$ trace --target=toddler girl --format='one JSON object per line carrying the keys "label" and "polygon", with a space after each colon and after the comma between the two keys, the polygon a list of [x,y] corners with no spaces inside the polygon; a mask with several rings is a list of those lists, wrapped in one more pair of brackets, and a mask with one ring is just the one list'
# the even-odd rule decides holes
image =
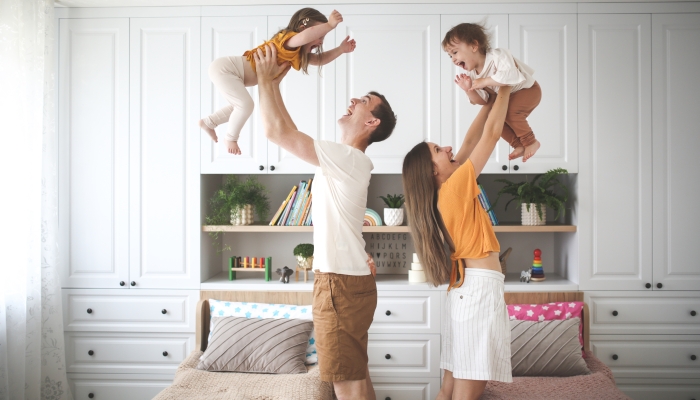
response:
{"label": "toddler girl", "polygon": [[540,147],[526,119],[539,103],[541,98],[541,88],[532,76],[535,71],[519,60],[515,59],[507,49],[491,49],[484,25],[469,23],[462,23],[449,30],[442,41],[442,46],[451,58],[454,64],[464,69],[468,73],[456,75],[455,83],[465,91],[471,103],[485,105],[488,99],[488,94],[483,88],[488,87],[497,93],[499,86],[512,86],[509,105],[501,137],[514,148],[508,159],[514,159],[522,156],[524,162],[534,155]]}
{"label": "toddler girl", "polygon": [[212,140],[218,142],[215,128],[222,123],[229,122],[226,134],[226,144],[229,153],[240,155],[241,151],[237,143],[241,129],[253,111],[254,105],[252,98],[245,88],[257,84],[253,54],[259,49],[265,50],[265,45],[276,46],[278,63],[289,62],[293,68],[307,73],[308,65],[316,65],[320,67],[332,61],[344,53],[352,52],[356,46],[355,40],[350,40],[349,35],[338,47],[324,53],[322,47],[324,36],[342,21],[342,15],[334,10],[328,18],[313,8],[303,8],[293,15],[287,27],[281,30],[268,41],[254,49],[247,51],[241,56],[220,57],[210,64],[209,75],[213,83],[225,98],[229,104],[199,121],[199,126],[208,133]]}

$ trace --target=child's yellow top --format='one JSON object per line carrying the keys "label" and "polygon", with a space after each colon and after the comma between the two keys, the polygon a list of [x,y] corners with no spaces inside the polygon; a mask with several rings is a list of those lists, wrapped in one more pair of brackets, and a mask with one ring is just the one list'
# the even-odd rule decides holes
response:
{"label": "child's yellow top", "polygon": [[500,252],[500,246],[488,216],[478,198],[480,191],[476,181],[475,171],[471,160],[466,161],[441,186],[438,192],[438,207],[446,228],[454,244],[455,248],[450,258],[453,262],[449,288],[459,287],[463,284],[464,270],[463,264],[459,264],[460,282],[457,282],[457,268],[458,260],[465,258],[478,259],[487,257],[490,252]]}
{"label": "child's yellow top", "polygon": [[253,55],[259,47],[265,54],[265,45],[269,44],[277,48],[277,57],[278,63],[286,62],[290,62],[291,66],[296,70],[299,70],[301,66],[301,58],[300,54],[301,46],[293,50],[288,50],[284,48],[284,43],[298,33],[298,32],[291,31],[284,33],[280,33],[276,35],[270,40],[251,50],[247,51],[243,54],[250,63],[254,72],[256,69],[255,61]]}

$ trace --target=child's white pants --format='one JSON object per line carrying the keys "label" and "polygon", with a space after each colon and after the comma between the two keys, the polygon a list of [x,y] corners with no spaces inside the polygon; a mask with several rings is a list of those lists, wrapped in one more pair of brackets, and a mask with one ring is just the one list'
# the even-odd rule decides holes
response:
{"label": "child's white pants", "polygon": [[202,120],[209,127],[214,129],[219,125],[228,121],[225,140],[229,141],[237,141],[243,126],[253,112],[254,107],[254,103],[244,84],[244,72],[243,63],[248,61],[242,56],[220,57],[211,63],[208,71],[210,79],[229,104],[211,114]]}

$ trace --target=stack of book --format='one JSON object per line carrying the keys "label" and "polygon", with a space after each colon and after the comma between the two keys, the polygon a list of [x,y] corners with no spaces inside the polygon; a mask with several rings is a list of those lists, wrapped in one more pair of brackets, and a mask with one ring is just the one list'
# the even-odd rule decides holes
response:
{"label": "stack of book", "polygon": [[478,198],[482,206],[487,213],[493,226],[498,225],[498,220],[482,185],[480,183],[478,186],[480,190],[480,194],[479,194]]}
{"label": "stack of book", "polygon": [[311,209],[311,203],[312,199],[311,192],[312,178],[307,181],[301,181],[299,184],[294,186],[287,197],[276,212],[269,225],[272,226],[312,226]]}

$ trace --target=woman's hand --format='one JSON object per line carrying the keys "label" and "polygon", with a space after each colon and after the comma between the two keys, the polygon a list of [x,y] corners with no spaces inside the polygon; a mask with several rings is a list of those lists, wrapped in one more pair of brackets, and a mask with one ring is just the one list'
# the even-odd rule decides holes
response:
{"label": "woman's hand", "polygon": [[487,85],[486,86],[486,81],[484,78],[480,78],[472,81],[471,88],[470,90],[484,89]]}
{"label": "woman's hand", "polygon": [[350,39],[350,36],[347,36],[341,43],[338,47],[341,49],[342,53],[349,53],[354,51],[356,47],[356,42],[354,39]]}
{"label": "woman's hand", "polygon": [[376,266],[372,256],[370,253],[367,253],[368,258],[367,263],[372,275],[375,276],[376,276],[377,271],[376,270]]}
{"label": "woman's hand", "polygon": [[337,25],[343,21],[343,17],[342,16],[337,10],[333,10],[329,16],[328,19],[328,23],[334,30],[337,26]]}

